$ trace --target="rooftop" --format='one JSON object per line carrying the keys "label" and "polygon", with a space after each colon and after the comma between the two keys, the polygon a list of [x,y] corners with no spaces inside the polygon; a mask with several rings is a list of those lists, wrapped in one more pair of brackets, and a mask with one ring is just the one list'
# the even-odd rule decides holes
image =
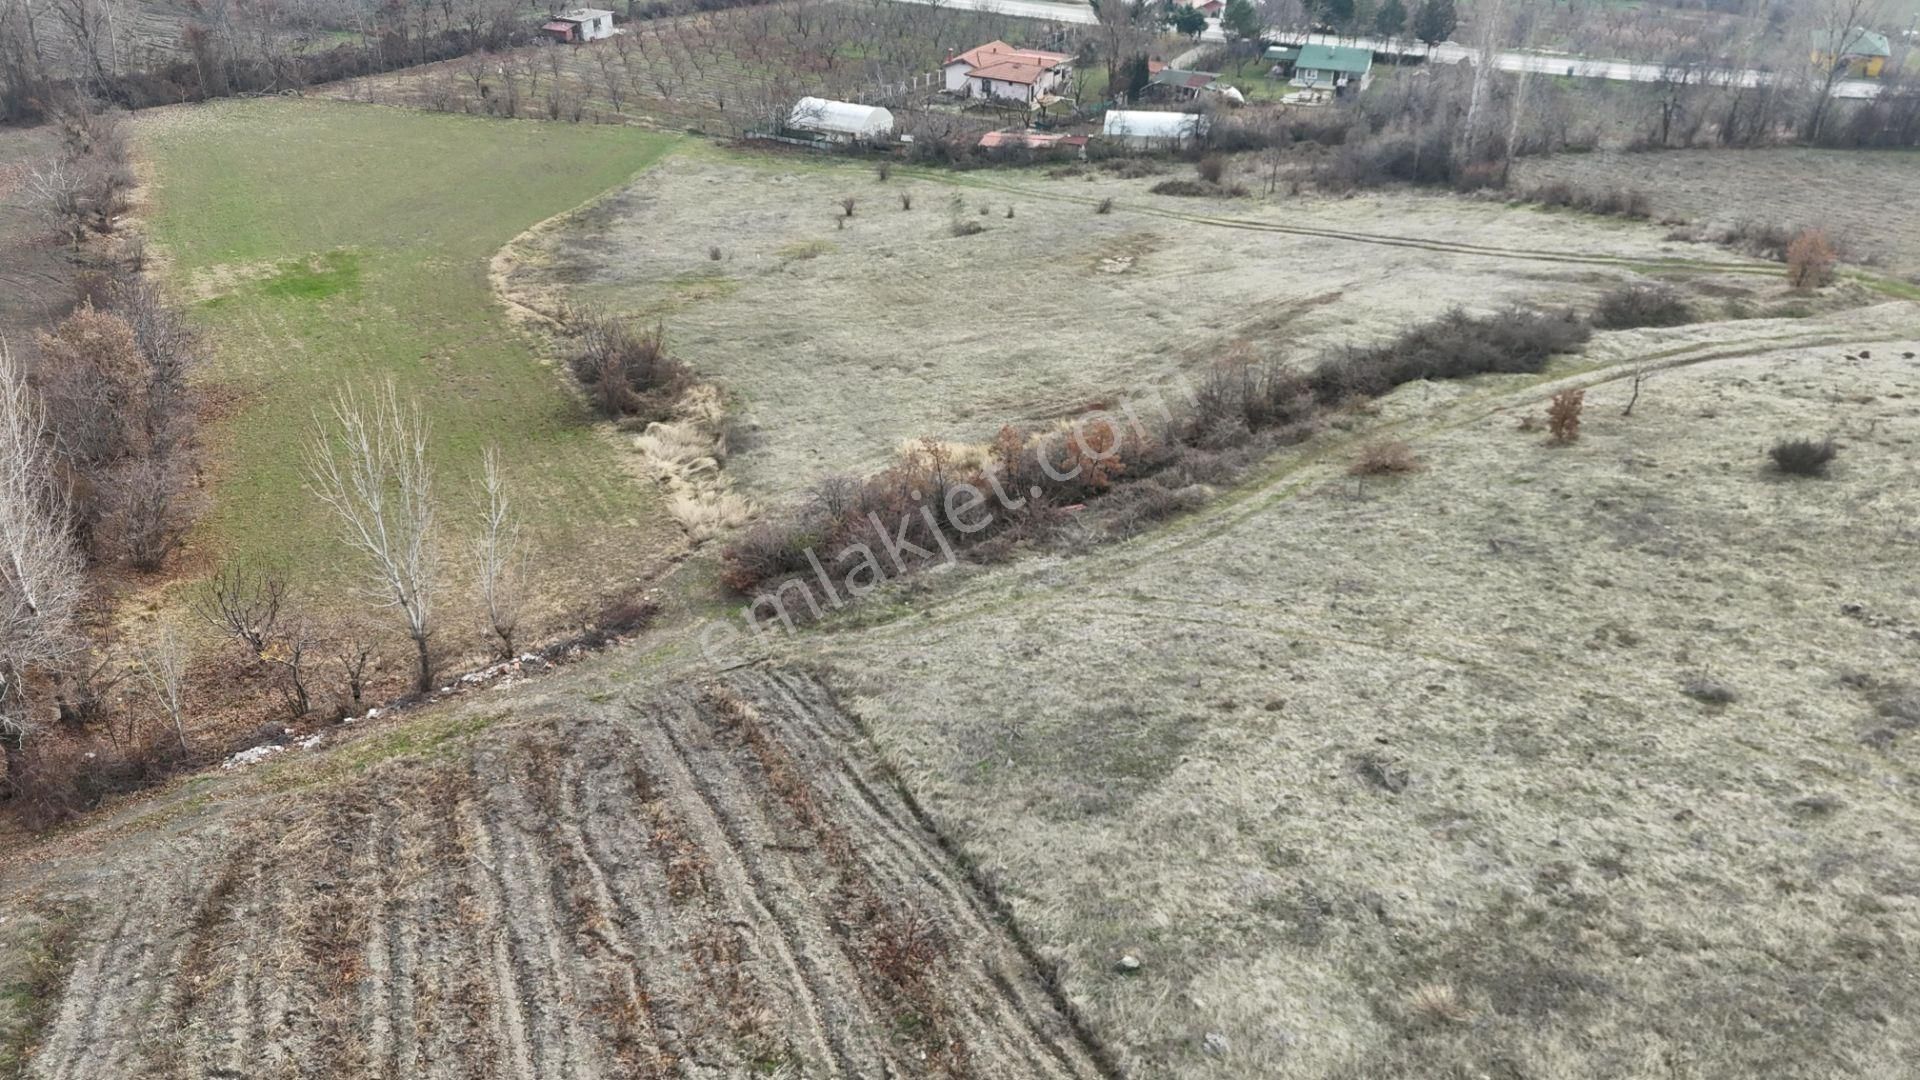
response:
{"label": "rooftop", "polygon": [[1220,76],[1216,73],[1210,73],[1190,71],[1174,68],[1165,68],[1150,75],[1150,83],[1156,85],[1164,85],[1196,90],[1203,89],[1217,81]]}
{"label": "rooftop", "polygon": [[1042,50],[1017,48],[997,39],[952,57],[944,62],[943,67],[955,64],[965,64],[970,67],[977,67],[1006,60],[1021,60],[1045,70],[1071,60],[1070,55]]}
{"label": "rooftop", "polygon": [[1332,46],[1316,44],[1308,44],[1301,47],[1296,66],[1301,69],[1363,74],[1371,70],[1373,58],[1371,50],[1348,46]]}

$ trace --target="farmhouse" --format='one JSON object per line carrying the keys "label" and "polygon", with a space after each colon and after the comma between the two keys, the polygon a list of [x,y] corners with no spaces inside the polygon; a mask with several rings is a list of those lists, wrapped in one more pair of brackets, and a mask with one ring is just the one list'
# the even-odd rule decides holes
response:
{"label": "farmhouse", "polygon": [[1208,126],[1207,116],[1195,113],[1127,110],[1110,110],[1105,115],[1102,135],[1130,148],[1145,149],[1173,149],[1182,147],[1204,136]]}
{"label": "farmhouse", "polygon": [[1880,78],[1890,55],[1890,43],[1885,35],[1858,27],[1844,33],[1816,30],[1813,35],[1812,64],[1823,70],[1831,70],[1837,65],[1844,66],[1849,77]]}
{"label": "farmhouse", "polygon": [[1013,47],[1002,41],[996,40],[949,58],[942,64],[945,90],[971,98],[992,98],[1031,104],[1045,97],[1059,94],[1067,88],[1071,72],[1071,57],[1066,54]]}
{"label": "farmhouse", "polygon": [[614,17],[612,11],[600,9],[574,9],[554,17],[541,27],[541,32],[551,39],[567,43],[582,43],[611,36],[614,32]]}
{"label": "farmhouse", "polygon": [[1291,85],[1305,88],[1345,92],[1350,88],[1366,89],[1371,83],[1372,52],[1364,48],[1307,44],[1300,48]]}
{"label": "farmhouse", "polygon": [[811,97],[801,97],[789,114],[786,126],[789,130],[805,134],[827,142],[844,143],[875,141],[887,138],[893,132],[894,120],[890,111],[884,108]]}

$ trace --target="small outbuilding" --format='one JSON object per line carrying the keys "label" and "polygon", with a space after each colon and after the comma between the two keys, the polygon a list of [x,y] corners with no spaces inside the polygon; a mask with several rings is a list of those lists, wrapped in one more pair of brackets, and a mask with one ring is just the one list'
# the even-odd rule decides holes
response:
{"label": "small outbuilding", "polygon": [[804,96],[798,100],[789,115],[786,126],[789,130],[805,134],[827,142],[844,143],[881,141],[890,137],[894,128],[894,118],[887,108]]}
{"label": "small outbuilding", "polygon": [[542,34],[554,40],[567,43],[583,43],[611,36],[615,32],[613,11],[600,9],[574,9],[554,17],[541,27]]}
{"label": "small outbuilding", "polygon": [[1105,114],[1102,135],[1127,147],[1141,149],[1178,149],[1204,137],[1208,127],[1207,116],[1195,113],[1126,110],[1111,110]]}
{"label": "small outbuilding", "polygon": [[1365,89],[1370,85],[1373,54],[1369,49],[1347,46],[1308,44],[1300,48],[1291,85],[1313,90],[1331,90],[1339,94]]}
{"label": "small outbuilding", "polygon": [[1219,77],[1217,73],[1191,71],[1168,67],[1153,73],[1149,79],[1149,87],[1157,88],[1157,92],[1173,100],[1191,100],[1215,86]]}

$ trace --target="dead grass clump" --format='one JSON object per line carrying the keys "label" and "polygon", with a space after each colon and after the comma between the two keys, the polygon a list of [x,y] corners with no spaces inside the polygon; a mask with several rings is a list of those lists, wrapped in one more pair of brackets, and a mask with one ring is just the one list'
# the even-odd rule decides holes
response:
{"label": "dead grass clump", "polygon": [[1417,1022],[1427,1024],[1463,1024],[1472,1020],[1473,1013],[1452,986],[1442,983],[1426,983],[1414,988],[1406,997],[1406,1009],[1411,1018]]}
{"label": "dead grass clump", "polygon": [[1716,240],[1723,245],[1759,257],[1783,262],[1796,233],[1783,226],[1750,220],[1742,220],[1720,232]]}
{"label": "dead grass clump", "polygon": [[1111,197],[1105,197],[1100,200],[1095,209],[1096,214],[1106,215],[1111,213],[1114,206],[1114,199]]}
{"label": "dead grass clump", "polygon": [[1825,476],[1829,465],[1837,455],[1837,446],[1832,437],[1817,440],[1806,438],[1784,439],[1774,444],[1769,451],[1769,455],[1777,470],[1791,476],[1818,478]]}
{"label": "dead grass clump", "polygon": [[1409,445],[1402,441],[1375,442],[1363,448],[1359,457],[1349,468],[1349,473],[1356,476],[1402,474],[1417,471],[1420,467],[1419,459]]}
{"label": "dead grass clump", "polygon": [[1630,285],[1607,292],[1596,305],[1592,321],[1597,328],[1609,330],[1621,330],[1648,327],[1668,327],[1684,325],[1693,321],[1693,315],[1688,305],[1675,289],[1659,285]]}
{"label": "dead grass clump", "polygon": [[1731,687],[1705,674],[1690,676],[1684,683],[1682,689],[1687,696],[1705,704],[1719,706],[1730,704],[1738,700],[1738,695]]}
{"label": "dead grass clump", "polygon": [[1838,256],[1832,243],[1823,230],[1808,228],[1797,233],[1788,246],[1786,253],[1789,282],[1796,290],[1810,291],[1832,284]]}
{"label": "dead grass clump", "polygon": [[1584,389],[1568,389],[1555,394],[1550,403],[1548,411],[1548,424],[1551,440],[1558,444],[1569,444],[1578,440],[1584,404]]}

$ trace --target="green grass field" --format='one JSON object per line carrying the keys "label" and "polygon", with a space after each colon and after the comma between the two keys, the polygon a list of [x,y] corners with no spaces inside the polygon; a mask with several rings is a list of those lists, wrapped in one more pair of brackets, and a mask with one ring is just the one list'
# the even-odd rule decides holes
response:
{"label": "green grass field", "polygon": [[566,565],[547,574],[561,594],[595,590],[637,571],[674,534],[651,489],[627,473],[618,444],[595,429],[562,380],[494,300],[488,281],[488,259],[513,236],[620,183],[671,150],[677,139],[623,128],[497,121],[314,100],[220,102],[151,115],[141,123],[141,147],[153,166],[152,235],[167,259],[167,274],[216,345],[209,381],[230,403],[212,431],[214,498],[195,546],[227,557],[284,559],[310,579],[342,576],[342,554],[331,524],[303,485],[303,452],[338,386],[390,378],[424,405],[432,421],[445,546],[451,554],[474,506],[471,484],[483,446],[497,442],[510,460],[518,502],[537,551],[567,552]]}

